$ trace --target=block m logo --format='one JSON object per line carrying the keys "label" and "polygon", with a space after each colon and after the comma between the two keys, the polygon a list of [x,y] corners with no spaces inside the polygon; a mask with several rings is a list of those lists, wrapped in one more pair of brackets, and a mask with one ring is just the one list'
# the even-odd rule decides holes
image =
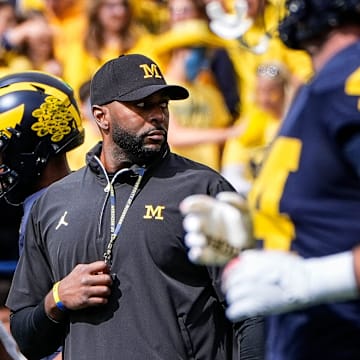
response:
{"label": "block m logo", "polygon": [[163,215],[162,213],[165,208],[165,206],[161,206],[159,205],[154,208],[152,205],[145,205],[146,210],[146,214],[142,217],[145,219],[149,219],[164,220]]}
{"label": "block m logo", "polygon": [[144,78],[149,78],[153,77],[158,78],[162,78],[161,74],[156,64],[150,64],[152,65],[147,64],[143,64],[138,66],[144,71]]}

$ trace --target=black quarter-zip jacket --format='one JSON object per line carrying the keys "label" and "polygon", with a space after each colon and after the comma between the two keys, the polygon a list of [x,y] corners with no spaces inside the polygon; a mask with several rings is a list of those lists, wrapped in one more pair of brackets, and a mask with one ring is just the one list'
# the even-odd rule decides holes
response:
{"label": "black quarter-zip jacket", "polygon": [[[68,312],[68,321],[58,325],[45,316],[43,300],[55,282],[62,279],[78,264],[101,260],[110,238],[110,217],[109,180],[98,158],[102,147],[100,143],[89,153],[87,166],[69,175],[51,186],[34,204],[28,224],[24,250],[19,262],[6,305],[12,310],[11,325],[14,336],[24,354],[30,359],[35,359],[53,351],[64,340],[64,360],[116,359],[135,360],[159,359],[164,360],[188,359],[207,360],[231,359],[232,326],[225,318],[217,270],[193,264],[188,260],[179,205],[184,198],[192,194],[207,194],[215,196],[219,191],[234,191],[230,184],[217,173],[209,168],[169,152],[147,170],[122,224],[120,231],[113,248],[111,272],[116,275],[108,305]],[[136,169],[122,170],[112,178],[116,197],[116,224],[134,186],[137,177]]]}

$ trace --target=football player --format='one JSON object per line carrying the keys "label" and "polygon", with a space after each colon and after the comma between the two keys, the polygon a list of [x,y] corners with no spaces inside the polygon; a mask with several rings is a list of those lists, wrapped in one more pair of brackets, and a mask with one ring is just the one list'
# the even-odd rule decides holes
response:
{"label": "football player", "polygon": [[[312,58],[315,75],[298,93],[269,152],[247,200],[252,221],[252,236],[261,250],[245,250],[226,266],[223,276],[223,287],[229,307],[226,313],[231,320],[238,320],[246,316],[267,315],[266,353],[267,360],[334,359],[359,359],[360,315],[359,287],[360,279],[359,219],[360,201],[360,0],[286,0],[288,14],[279,25],[279,35],[289,48],[306,50]],[[217,253],[213,246],[213,239],[225,241],[228,245],[246,248],[250,244],[246,241],[236,241],[234,234],[230,235],[236,210],[232,205],[240,199],[213,199],[195,196],[185,199],[181,205],[189,250],[189,256],[194,262],[207,263],[213,260],[209,254]],[[222,259],[225,263],[231,256],[229,250]],[[241,233],[241,239],[249,239]]]}
{"label": "football player", "polygon": [[[61,79],[43,72],[31,71],[15,73],[0,78],[0,185],[1,215],[4,219],[8,209],[18,209],[22,207],[24,212],[21,222],[19,242],[20,252],[23,246],[26,223],[31,207],[34,202],[51,183],[67,175],[70,171],[66,156],[68,151],[82,144],[84,140],[84,133],[79,109],[74,97],[73,90]],[[12,219],[12,226],[19,224],[22,212],[17,211],[17,219]],[[19,233],[19,229],[14,227],[14,232]],[[1,229],[6,223],[1,221]]]}

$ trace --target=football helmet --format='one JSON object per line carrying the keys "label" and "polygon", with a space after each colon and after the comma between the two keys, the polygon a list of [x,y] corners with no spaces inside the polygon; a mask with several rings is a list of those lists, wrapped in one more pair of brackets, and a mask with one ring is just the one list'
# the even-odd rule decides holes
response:
{"label": "football helmet", "polygon": [[286,0],[287,14],[279,24],[279,34],[284,44],[290,48],[297,49],[304,49],[304,43],[310,40],[320,39],[327,34],[330,29],[346,24],[360,24],[360,0]]}
{"label": "football helmet", "polygon": [[80,112],[74,96],[72,88],[59,78],[42,72],[34,71],[15,73],[0,78],[0,198],[5,196],[8,201],[19,203],[32,192],[32,188],[51,157],[71,150],[83,143],[84,139],[84,131],[82,126]]}

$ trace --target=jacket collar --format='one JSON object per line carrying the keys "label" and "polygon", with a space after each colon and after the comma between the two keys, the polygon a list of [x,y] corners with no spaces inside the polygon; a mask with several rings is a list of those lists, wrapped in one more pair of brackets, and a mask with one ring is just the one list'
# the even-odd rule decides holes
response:
{"label": "jacket collar", "polygon": [[[106,178],[105,170],[100,161],[100,156],[102,148],[102,141],[100,141],[87,153],[86,157],[86,161],[91,170],[98,175],[104,175]],[[161,154],[158,155],[154,161],[146,166],[146,173],[148,173],[150,169],[152,169],[156,167],[158,163],[162,162],[169,154],[171,152],[167,143]],[[139,168],[145,168],[137,164],[133,164],[129,169],[126,170],[131,171],[130,176],[138,175]]]}

